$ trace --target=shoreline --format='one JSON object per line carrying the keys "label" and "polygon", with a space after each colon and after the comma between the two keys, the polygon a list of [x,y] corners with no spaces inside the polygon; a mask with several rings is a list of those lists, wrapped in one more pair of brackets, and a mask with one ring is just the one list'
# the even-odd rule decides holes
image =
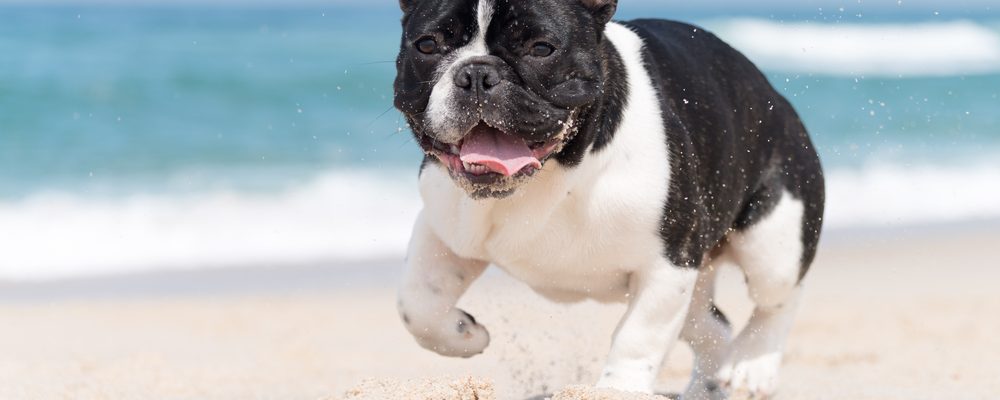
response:
{"label": "shoreline", "polygon": [[[14,281],[0,279],[0,304],[7,302],[20,303],[83,300],[149,299],[179,297],[218,297],[305,294],[320,294],[351,289],[394,288],[400,277],[404,263],[402,254],[398,259],[386,258],[375,260],[347,261],[319,261],[301,264],[275,265],[271,264],[223,266],[202,268],[167,268],[116,274],[98,274],[40,280]],[[871,248],[909,241],[933,242],[939,239],[954,240],[953,236],[972,237],[1000,232],[1000,218],[989,218],[984,220],[898,226],[838,228],[823,232],[819,252],[840,251],[846,248]],[[494,266],[487,271],[487,276],[504,273]]]}

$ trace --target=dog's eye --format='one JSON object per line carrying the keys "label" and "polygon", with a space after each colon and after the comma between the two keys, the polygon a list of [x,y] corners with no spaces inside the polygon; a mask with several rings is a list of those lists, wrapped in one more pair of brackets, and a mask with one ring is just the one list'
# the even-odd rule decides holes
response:
{"label": "dog's eye", "polygon": [[531,47],[530,55],[534,57],[548,57],[556,50],[551,44],[543,42],[537,42]]}
{"label": "dog's eye", "polygon": [[433,38],[426,37],[419,40],[414,44],[417,50],[424,54],[432,54],[436,51],[438,46],[436,40]]}

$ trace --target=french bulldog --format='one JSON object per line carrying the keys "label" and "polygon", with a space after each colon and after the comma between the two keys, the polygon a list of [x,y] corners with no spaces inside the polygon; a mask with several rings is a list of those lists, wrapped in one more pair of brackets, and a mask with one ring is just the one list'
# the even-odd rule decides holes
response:
{"label": "french bulldog", "polygon": [[[704,29],[683,23],[654,19],[613,22],[618,0],[401,0],[402,32],[393,99],[426,156],[420,169],[419,190],[425,205],[414,226],[398,300],[399,316],[420,345],[444,356],[469,357],[483,352],[491,339],[486,329],[455,303],[489,265],[495,265],[551,300],[568,303],[585,299],[628,303],[596,387],[651,393],[662,362],[678,337],[690,345],[697,357],[684,399],[723,398],[738,391],[762,399],[775,393],[784,346],[820,236],[824,205],[824,178],[819,158],[797,113],[747,58]],[[713,301],[716,266],[728,262],[741,267],[755,308],[745,328],[735,334]]]}

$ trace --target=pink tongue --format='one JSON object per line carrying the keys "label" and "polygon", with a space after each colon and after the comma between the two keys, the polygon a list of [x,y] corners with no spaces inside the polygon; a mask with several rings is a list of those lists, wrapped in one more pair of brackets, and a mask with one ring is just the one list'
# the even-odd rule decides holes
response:
{"label": "pink tongue", "polygon": [[473,129],[469,136],[465,138],[460,151],[460,157],[461,161],[485,166],[494,172],[507,176],[513,175],[530,165],[537,169],[542,167],[540,161],[534,157],[531,150],[522,139],[482,124]]}

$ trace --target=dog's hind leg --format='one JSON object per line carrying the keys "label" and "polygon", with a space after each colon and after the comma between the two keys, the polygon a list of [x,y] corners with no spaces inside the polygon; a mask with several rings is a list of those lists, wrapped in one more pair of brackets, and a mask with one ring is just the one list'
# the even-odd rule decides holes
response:
{"label": "dog's hind leg", "polygon": [[777,378],[787,336],[792,326],[801,292],[800,281],[805,262],[803,257],[805,245],[802,232],[805,207],[803,202],[785,191],[772,210],[748,227],[730,234],[728,246],[736,262],[743,269],[751,299],[756,306],[748,323],[734,340],[729,354],[718,374],[719,379],[730,391],[732,395],[748,395],[755,399],[766,398],[772,395],[777,387]]}
{"label": "dog's hind leg", "polygon": [[715,280],[718,267],[717,263],[713,262],[703,267],[699,274],[688,316],[680,336],[691,348],[695,356],[691,379],[682,397],[685,400],[708,400],[723,399],[725,395],[716,377],[728,353],[731,333],[731,328],[727,319],[714,304]]}
{"label": "dog's hind leg", "polygon": [[489,263],[481,261],[463,259],[454,254],[428,227],[421,216],[417,220],[408,251],[406,272],[398,294],[398,311],[407,328],[421,346],[444,356],[459,357],[470,357],[480,353],[487,347],[490,339],[488,332],[471,315],[456,307],[458,301],[475,279],[481,275]]}

